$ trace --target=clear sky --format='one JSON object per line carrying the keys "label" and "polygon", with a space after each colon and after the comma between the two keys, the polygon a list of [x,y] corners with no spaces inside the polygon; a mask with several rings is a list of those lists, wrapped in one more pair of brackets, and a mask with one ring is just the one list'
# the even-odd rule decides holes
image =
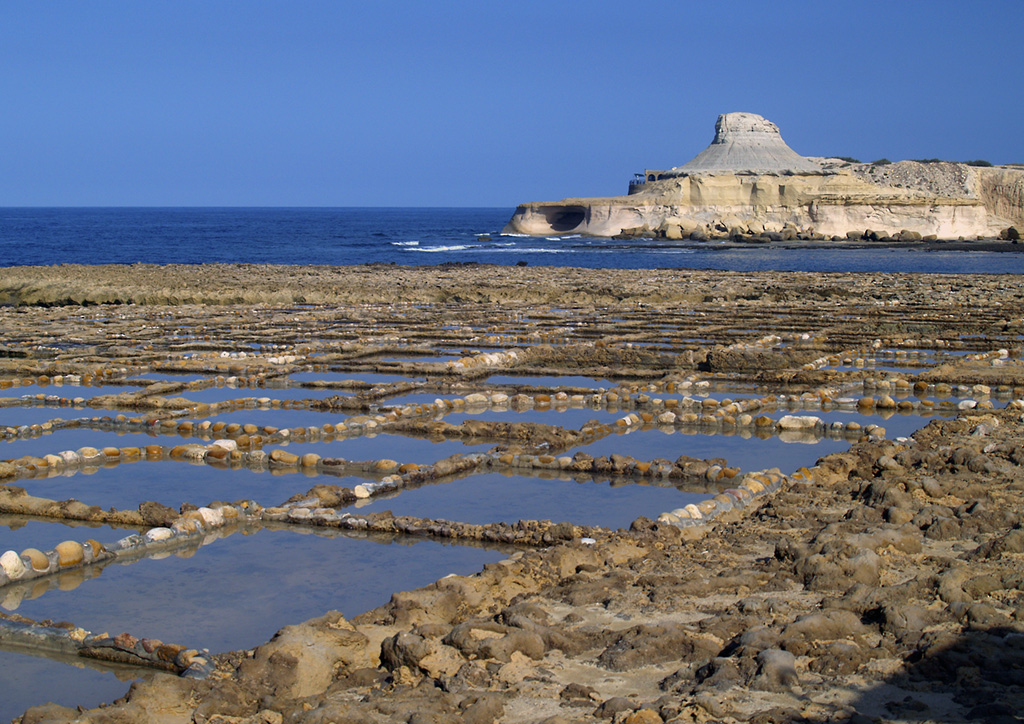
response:
{"label": "clear sky", "polygon": [[632,172],[683,164],[709,144],[718,113],[737,111],[757,112],[779,125],[785,140],[803,155],[848,155],[863,160],[917,158],[1024,162],[1024,0],[730,1],[516,0],[227,1],[215,0],[8,0],[0,6],[0,206],[513,206],[523,201],[623,194]]}

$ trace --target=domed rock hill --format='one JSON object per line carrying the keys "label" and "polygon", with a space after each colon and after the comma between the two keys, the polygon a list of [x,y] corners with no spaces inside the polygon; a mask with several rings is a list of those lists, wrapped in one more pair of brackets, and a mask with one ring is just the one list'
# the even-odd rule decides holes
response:
{"label": "domed rock hill", "polygon": [[835,158],[801,157],[786,144],[775,124],[753,113],[731,113],[718,116],[713,143],[688,163],[666,170],[648,170],[630,185],[629,195],[603,198],[570,198],[555,202],[536,202],[519,205],[504,232],[537,235],[580,234],[612,237],[651,236],[671,239],[721,237],[766,241],[788,238],[892,238],[910,240],[930,237],[947,239],[1007,237],[1009,227],[1024,228],[1024,169],[1016,167],[978,167],[959,163],[902,161],[898,163],[861,164]]}

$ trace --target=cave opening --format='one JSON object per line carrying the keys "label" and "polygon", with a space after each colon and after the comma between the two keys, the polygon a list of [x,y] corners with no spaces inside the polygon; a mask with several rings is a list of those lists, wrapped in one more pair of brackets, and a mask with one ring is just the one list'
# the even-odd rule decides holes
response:
{"label": "cave opening", "polygon": [[554,232],[569,232],[574,230],[584,222],[587,213],[583,207],[554,207],[545,209],[545,216],[548,224]]}

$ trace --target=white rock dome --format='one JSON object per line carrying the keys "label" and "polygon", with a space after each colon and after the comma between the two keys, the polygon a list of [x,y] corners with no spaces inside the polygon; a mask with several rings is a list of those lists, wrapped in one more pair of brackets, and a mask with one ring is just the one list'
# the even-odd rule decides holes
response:
{"label": "white rock dome", "polygon": [[821,173],[822,169],[817,163],[796,153],[782,139],[778,126],[757,114],[737,112],[719,115],[716,123],[714,140],[707,148],[686,164],[671,170],[674,175],[701,173]]}

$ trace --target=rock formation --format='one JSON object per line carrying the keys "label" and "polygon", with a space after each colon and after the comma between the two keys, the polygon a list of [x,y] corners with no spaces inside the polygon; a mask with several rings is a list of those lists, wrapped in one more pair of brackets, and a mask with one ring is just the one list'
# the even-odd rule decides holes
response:
{"label": "rock formation", "polygon": [[731,113],[720,115],[716,123],[714,140],[703,152],[687,163],[668,172],[673,176],[677,176],[703,172],[720,174],[741,173],[790,173],[821,174],[821,168],[812,161],[799,155],[784,142],[777,126],[759,115],[748,113]]}
{"label": "rock formation", "polygon": [[812,158],[799,155],[784,142],[775,124],[750,112],[719,115],[714,141],[689,163],[665,171],[646,171],[642,180],[631,184],[628,196],[600,198],[571,198],[556,202],[538,202],[519,205],[504,232],[535,235],[582,234],[597,236],[650,236],[670,239],[720,237],[764,241],[792,238],[857,238],[914,240],[924,238],[996,238],[1010,227],[1024,227],[1024,169],[1013,167],[976,167],[963,164],[913,162],[862,164],[834,158]]}

